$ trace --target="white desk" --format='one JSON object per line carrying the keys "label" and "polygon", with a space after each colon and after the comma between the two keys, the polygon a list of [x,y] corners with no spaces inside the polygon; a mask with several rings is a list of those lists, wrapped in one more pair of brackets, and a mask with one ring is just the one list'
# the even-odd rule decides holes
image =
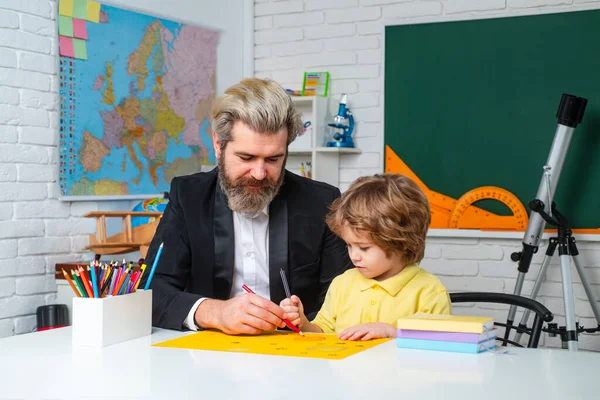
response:
{"label": "white desk", "polygon": [[154,329],[151,336],[100,349],[72,348],[70,327],[0,339],[0,399],[202,399],[280,399],[284,400],[313,398],[328,399],[409,399],[504,400],[508,398],[555,399],[589,399],[597,397],[600,354],[547,349],[533,350],[512,348],[508,354],[490,354],[474,355],[412,350],[398,350],[392,341],[342,360],[327,360],[150,347],[151,344],[177,337],[185,333]]}

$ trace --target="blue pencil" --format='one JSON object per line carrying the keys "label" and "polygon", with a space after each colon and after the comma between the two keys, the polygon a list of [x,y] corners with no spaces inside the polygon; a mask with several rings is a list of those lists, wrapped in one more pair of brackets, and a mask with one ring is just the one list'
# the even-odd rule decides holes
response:
{"label": "blue pencil", "polygon": [[163,249],[163,243],[161,243],[158,250],[151,269],[150,272],[148,279],[144,288],[144,290],[148,290],[155,271],[157,265]]}
{"label": "blue pencil", "polygon": [[134,271],[129,271],[129,273],[127,273],[123,283],[119,291],[118,295],[125,294],[127,293],[127,285],[129,284],[130,278],[133,272]]}
{"label": "blue pencil", "polygon": [[98,287],[96,271],[96,267],[95,265],[91,265],[90,275],[91,275],[92,280],[93,294],[95,298],[99,298],[100,297],[98,293]]}

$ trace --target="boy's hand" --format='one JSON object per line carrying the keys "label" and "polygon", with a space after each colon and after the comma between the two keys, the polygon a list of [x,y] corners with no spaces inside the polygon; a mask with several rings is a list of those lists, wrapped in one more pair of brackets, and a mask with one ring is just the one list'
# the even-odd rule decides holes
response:
{"label": "boy's hand", "polygon": [[284,319],[286,319],[299,328],[302,328],[303,323],[307,320],[304,314],[304,311],[302,303],[296,295],[292,295],[291,298],[286,298],[280,303],[280,307],[284,309]]}
{"label": "boy's hand", "polygon": [[389,324],[383,323],[369,323],[365,324],[357,325],[346,329],[338,335],[339,339],[355,341],[356,340],[368,340],[380,338],[395,338],[397,331],[395,327]]}

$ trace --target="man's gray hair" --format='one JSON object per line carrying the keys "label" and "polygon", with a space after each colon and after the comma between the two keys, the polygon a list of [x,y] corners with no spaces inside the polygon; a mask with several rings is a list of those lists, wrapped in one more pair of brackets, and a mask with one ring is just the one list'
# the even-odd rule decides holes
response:
{"label": "man's gray hair", "polygon": [[287,145],[294,141],[303,126],[300,115],[294,107],[290,97],[280,85],[269,79],[247,78],[225,90],[224,94],[214,100],[212,111],[212,128],[221,142],[220,149],[224,150],[228,142],[232,140],[232,127],[236,121],[240,121],[256,132],[268,134],[276,134],[284,128],[287,128]]}

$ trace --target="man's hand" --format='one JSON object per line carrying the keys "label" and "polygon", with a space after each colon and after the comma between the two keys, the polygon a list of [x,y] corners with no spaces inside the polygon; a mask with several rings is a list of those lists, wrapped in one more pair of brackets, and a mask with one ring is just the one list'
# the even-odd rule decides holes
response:
{"label": "man's hand", "polygon": [[195,313],[195,322],[202,328],[216,328],[227,334],[260,334],[265,331],[272,331],[279,327],[284,327],[285,323],[282,321],[284,314],[284,310],[274,303],[266,299],[255,294],[244,294],[225,301],[209,299],[202,302]]}
{"label": "man's hand", "polygon": [[389,324],[383,323],[369,323],[365,324],[357,325],[346,329],[338,335],[339,339],[355,341],[356,340],[368,340],[380,338],[395,338],[397,331],[395,327]]}

